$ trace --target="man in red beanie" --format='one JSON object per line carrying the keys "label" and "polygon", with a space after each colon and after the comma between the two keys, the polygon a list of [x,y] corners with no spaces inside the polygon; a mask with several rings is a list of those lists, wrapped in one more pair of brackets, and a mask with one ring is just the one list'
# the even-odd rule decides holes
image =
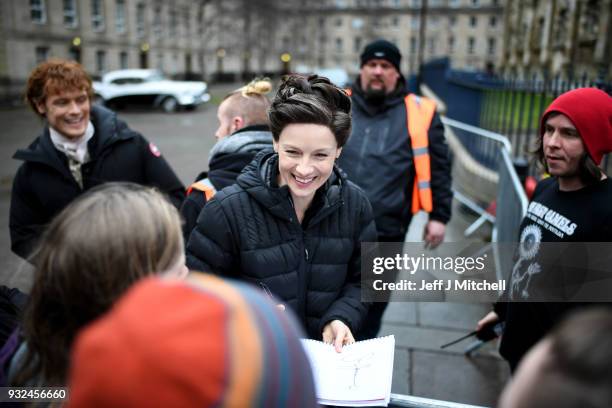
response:
{"label": "man in red beanie", "polygon": [[[584,304],[570,302],[575,292],[567,288],[578,287],[589,268],[584,267],[588,258],[581,258],[584,242],[612,242],[612,182],[599,166],[604,155],[612,151],[612,97],[600,90],[593,88],[580,88],[563,94],[553,101],[541,117],[537,155],[545,170],[552,176],[541,181],[537,186],[520,229],[518,259],[513,269],[510,284],[503,301],[496,304],[494,310],[478,322],[478,328],[495,321],[505,320],[505,329],[500,348],[500,352],[514,370],[524,354],[552,328],[568,311]],[[561,244],[567,251],[559,251]],[[560,302],[549,302],[550,298]]]}

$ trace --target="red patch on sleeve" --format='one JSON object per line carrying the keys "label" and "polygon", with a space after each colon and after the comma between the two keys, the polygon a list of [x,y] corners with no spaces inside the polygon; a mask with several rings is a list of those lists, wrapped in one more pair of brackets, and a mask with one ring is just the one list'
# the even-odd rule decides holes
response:
{"label": "red patch on sleeve", "polygon": [[152,154],[156,157],[160,157],[161,155],[161,153],[159,149],[154,143],[150,142],[149,145],[150,150]]}

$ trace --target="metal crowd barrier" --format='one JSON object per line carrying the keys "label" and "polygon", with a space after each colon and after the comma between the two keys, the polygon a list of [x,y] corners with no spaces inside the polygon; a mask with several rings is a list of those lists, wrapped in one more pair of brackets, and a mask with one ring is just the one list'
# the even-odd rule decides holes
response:
{"label": "metal crowd barrier", "polygon": [[515,170],[510,156],[510,152],[502,149],[498,172],[499,176],[499,184],[497,196],[497,221],[494,228],[493,235],[493,242],[516,242],[518,238],[519,227],[522,219],[526,215],[528,203],[528,199]]}
{"label": "metal crowd barrier", "polygon": [[495,243],[517,243],[520,224],[527,211],[528,199],[514,167],[511,156],[512,147],[508,139],[502,135],[448,118],[442,116],[442,121],[446,127],[451,129],[461,143],[465,153],[470,155],[469,159],[479,163],[481,167],[496,171],[497,181],[495,200],[495,214],[485,208],[472,197],[459,191],[454,191],[454,198],[481,216],[465,230],[464,235],[468,236],[486,222],[490,222],[493,226],[492,240],[494,247],[497,279],[504,279],[503,273],[511,268],[513,260],[513,253],[506,248],[502,252]]}
{"label": "metal crowd barrier", "polygon": [[[463,157],[456,157],[455,160],[466,160],[474,163],[474,167],[482,169],[482,171],[497,172],[500,160],[500,152],[503,151],[511,152],[512,147],[508,139],[500,134],[457,121],[446,117],[441,117],[442,121],[446,128],[451,130],[462,146],[461,151],[464,155]],[[454,188],[454,198],[461,203],[479,215],[479,218],[464,231],[464,235],[469,236],[485,223],[489,221],[492,225],[496,223],[496,215],[489,211],[487,207],[483,207],[479,200],[472,197],[467,193]],[[466,187],[474,188],[474,186],[460,186],[464,190],[470,190]],[[497,185],[498,191],[501,186],[498,181]],[[496,204],[499,205],[499,199]]]}

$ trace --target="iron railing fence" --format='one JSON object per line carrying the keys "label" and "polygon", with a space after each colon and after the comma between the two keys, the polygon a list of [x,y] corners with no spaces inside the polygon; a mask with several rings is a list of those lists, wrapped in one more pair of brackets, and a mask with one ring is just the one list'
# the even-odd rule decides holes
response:
{"label": "iron railing fence", "polygon": [[[542,79],[534,76],[530,79],[519,79],[511,77],[502,78],[490,83],[488,87],[483,87],[483,97],[480,112],[480,127],[505,135],[513,146],[513,157],[527,159],[530,163],[529,173],[533,175],[538,173],[537,165],[533,159],[533,152],[536,148],[539,123],[542,114],[548,105],[559,95],[570,90],[582,87],[596,87],[612,95],[612,83],[584,76],[566,79],[559,76],[552,78]],[[608,175],[612,175],[612,159],[607,155],[601,165]]]}

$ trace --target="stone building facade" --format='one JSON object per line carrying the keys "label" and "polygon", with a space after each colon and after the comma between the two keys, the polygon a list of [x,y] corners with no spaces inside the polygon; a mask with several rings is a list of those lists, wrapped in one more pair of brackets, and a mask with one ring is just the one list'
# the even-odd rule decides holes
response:
{"label": "stone building facade", "polygon": [[506,29],[504,36],[504,51],[501,63],[506,73],[528,78],[534,77],[538,78],[559,76],[563,78],[572,78],[584,76],[591,78],[612,79],[612,33],[611,20],[612,0],[551,0],[547,1],[529,0],[507,0],[504,21]]}
{"label": "stone building facade", "polygon": [[[51,57],[69,58],[79,60],[95,78],[112,69],[144,67],[160,68],[172,76],[211,79],[242,74],[246,77],[256,74],[274,74],[289,70],[339,67],[354,75],[358,70],[359,55],[363,46],[373,39],[384,37],[396,43],[405,56],[402,69],[406,74],[416,72],[419,41],[421,0],[109,0],[2,0],[0,4],[0,95],[20,93],[29,73],[39,62]],[[503,2],[494,0],[427,0],[423,60],[449,55],[454,68],[482,70],[488,62],[497,66],[502,53]]]}
{"label": "stone building facade", "polygon": [[[342,67],[350,73],[356,73],[359,68],[359,56],[366,43],[377,38],[385,38],[395,43],[405,57],[402,63],[402,72],[415,73],[418,66],[419,34],[422,21],[420,13],[422,5],[421,0],[334,0],[322,2],[308,10],[300,11],[302,18],[284,19],[278,38],[282,46],[295,54],[296,63],[312,67]],[[492,0],[428,0],[426,10],[423,61],[449,55],[453,67],[459,69],[484,70],[487,64],[498,66],[502,51],[503,15],[503,2]]]}

